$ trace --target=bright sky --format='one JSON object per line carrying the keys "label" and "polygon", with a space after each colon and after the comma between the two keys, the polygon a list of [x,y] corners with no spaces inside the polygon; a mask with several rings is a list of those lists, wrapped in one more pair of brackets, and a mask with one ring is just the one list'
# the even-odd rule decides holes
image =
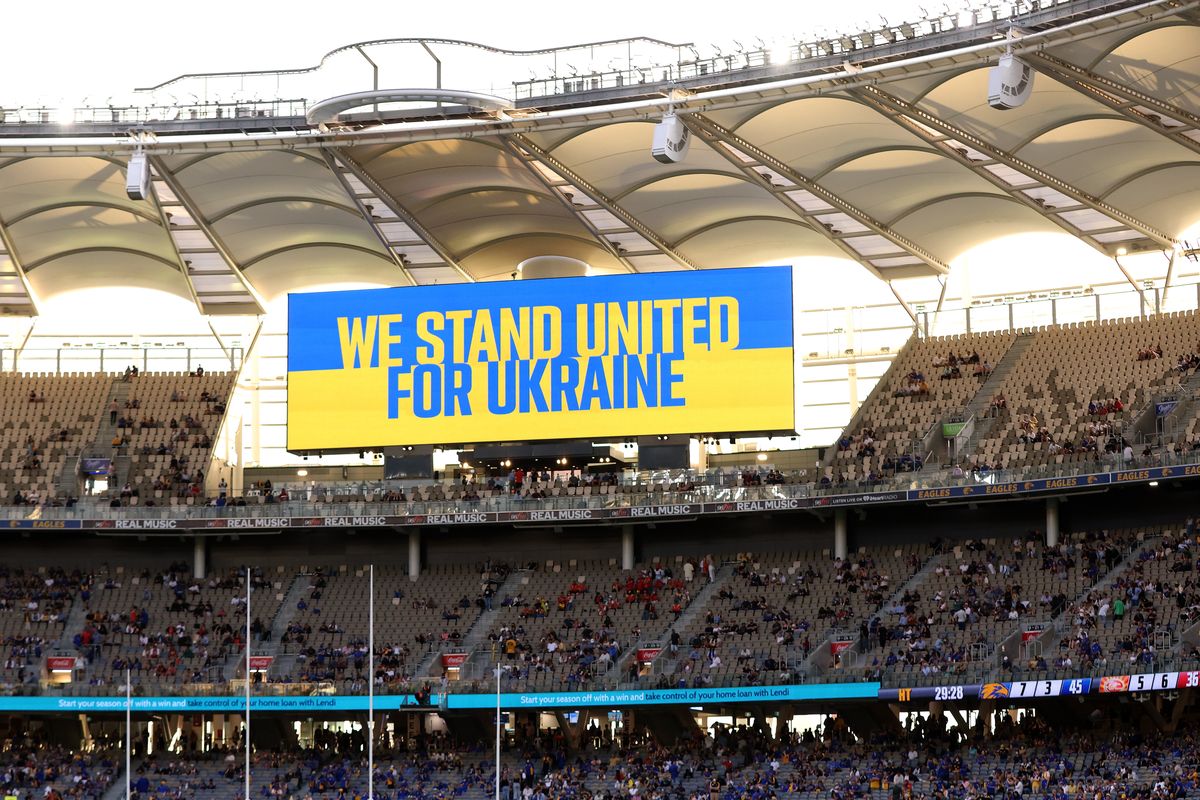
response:
{"label": "bright sky", "polygon": [[628,0],[548,5],[540,15],[536,5],[495,3],[491,0],[456,0],[452,2],[405,2],[365,0],[341,4],[303,0],[285,4],[252,0],[207,0],[203,3],[100,7],[86,0],[60,0],[56,2],[5,2],[6,41],[0,53],[0,106],[70,103],[86,98],[101,106],[107,97],[123,95],[136,86],[156,84],[182,73],[290,68],[314,65],[327,50],[356,41],[392,37],[437,37],[465,39],[517,50],[644,35],[676,42],[725,43],[740,38],[750,46],[756,38],[795,37],[803,39],[819,30],[861,30],[879,25],[881,12],[893,21],[923,17],[915,0],[853,0],[844,4],[803,0],[731,4],[706,0],[691,2]]}

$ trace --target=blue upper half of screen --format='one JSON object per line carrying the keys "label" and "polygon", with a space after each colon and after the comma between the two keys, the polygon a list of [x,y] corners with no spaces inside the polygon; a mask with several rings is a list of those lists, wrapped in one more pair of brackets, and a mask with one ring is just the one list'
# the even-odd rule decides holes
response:
{"label": "blue upper half of screen", "polygon": [[[707,297],[732,297],[737,301],[739,318],[738,350],[793,347],[792,276],[791,267],[758,267],[752,268],[444,285],[296,294],[289,295],[288,371],[335,370],[344,367],[338,327],[338,318],[360,319],[389,314],[401,314],[401,321],[392,325],[389,332],[401,340],[390,352],[412,364],[416,349],[423,344],[416,335],[417,316],[426,311],[490,311],[495,325],[501,310],[550,305],[561,310],[561,338],[564,356],[576,355],[576,305],[583,304],[668,300]],[[661,350],[661,330],[655,330],[655,352]],[[697,317],[706,320],[707,308],[697,308]],[[378,347],[372,357],[372,367],[378,363]],[[680,311],[674,310],[677,331]]]}

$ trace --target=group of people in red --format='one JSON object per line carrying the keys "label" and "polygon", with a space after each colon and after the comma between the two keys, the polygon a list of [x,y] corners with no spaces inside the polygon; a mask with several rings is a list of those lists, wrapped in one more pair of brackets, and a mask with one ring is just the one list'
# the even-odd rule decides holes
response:
{"label": "group of people in red", "polygon": [[1110,400],[1090,401],[1088,407],[1088,415],[1094,415],[1105,416],[1111,414],[1121,413],[1125,407],[1119,398],[1114,398]]}

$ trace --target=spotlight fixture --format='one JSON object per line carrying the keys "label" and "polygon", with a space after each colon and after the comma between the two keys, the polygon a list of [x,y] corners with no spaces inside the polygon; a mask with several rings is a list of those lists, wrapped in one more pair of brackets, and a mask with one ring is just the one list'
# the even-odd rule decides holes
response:
{"label": "spotlight fixture", "polygon": [[128,197],[133,200],[147,200],[150,195],[151,174],[147,156],[139,144],[136,150],[130,158],[127,168],[125,186]]}
{"label": "spotlight fixture", "polygon": [[675,113],[673,104],[676,90],[672,89],[669,94],[668,109],[662,120],[655,126],[652,142],[651,155],[657,161],[664,164],[679,163],[685,160],[690,146],[691,131]]}
{"label": "spotlight fixture", "polygon": [[1033,68],[1012,53],[1012,40],[1016,33],[1011,29],[1008,34],[1009,42],[1005,54],[1001,56],[996,66],[989,69],[988,84],[988,102],[991,107],[998,110],[1010,110],[1020,107],[1028,100],[1032,93],[1034,78]]}

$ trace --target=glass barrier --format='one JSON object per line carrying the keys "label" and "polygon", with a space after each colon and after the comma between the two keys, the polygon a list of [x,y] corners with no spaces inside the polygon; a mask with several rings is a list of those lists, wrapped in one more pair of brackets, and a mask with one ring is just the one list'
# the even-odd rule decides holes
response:
{"label": "glass barrier", "polygon": [[169,104],[139,106],[131,105],[58,109],[41,107],[0,108],[0,125],[36,125],[47,124],[70,125],[103,124],[124,126],[160,122],[178,122],[201,121],[300,118],[305,116],[308,103],[306,99],[282,99],[278,100],[179,105]]}
{"label": "glass barrier", "polygon": [[[85,498],[72,506],[0,506],[0,520],[38,519],[43,520],[109,519],[116,520],[271,518],[314,515],[329,516],[415,515],[544,510],[570,510],[628,508],[711,502],[742,502],[815,498],[968,486],[988,487],[1046,478],[1063,478],[1141,468],[1200,465],[1200,450],[1173,453],[1163,448],[1151,457],[1138,456],[1128,461],[1116,454],[1085,462],[1041,465],[1011,470],[982,470],[924,469],[896,474],[877,480],[745,484],[747,473],[711,473],[696,476],[707,480],[683,488],[645,482],[619,483],[610,487],[587,487],[588,493],[533,498],[501,491],[471,499],[384,500],[383,493],[402,489],[398,484],[334,484],[306,489],[306,497],[280,500],[251,493],[242,498],[246,505],[185,504],[144,505],[112,507],[98,498]],[[459,484],[420,484],[448,489]]]}
{"label": "glass barrier", "polygon": [[0,371],[59,375],[70,373],[98,373],[121,374],[128,366],[135,366],[143,372],[189,372],[201,366],[208,371],[237,371],[241,366],[245,353],[242,347],[232,347],[227,350],[216,347],[161,347],[77,346],[60,348],[27,347],[22,349],[0,348]]}
{"label": "glass barrier", "polygon": [[1169,291],[1170,304],[1163,306],[1163,290],[1159,287],[1134,290],[1126,282],[1083,289],[1045,292],[1026,298],[1004,296],[985,299],[965,308],[949,308],[938,311],[920,311],[917,315],[917,330],[922,337],[953,336],[990,331],[1018,330],[1126,318],[1145,317],[1154,314],[1197,310],[1200,306],[1200,283],[1173,285]]}

